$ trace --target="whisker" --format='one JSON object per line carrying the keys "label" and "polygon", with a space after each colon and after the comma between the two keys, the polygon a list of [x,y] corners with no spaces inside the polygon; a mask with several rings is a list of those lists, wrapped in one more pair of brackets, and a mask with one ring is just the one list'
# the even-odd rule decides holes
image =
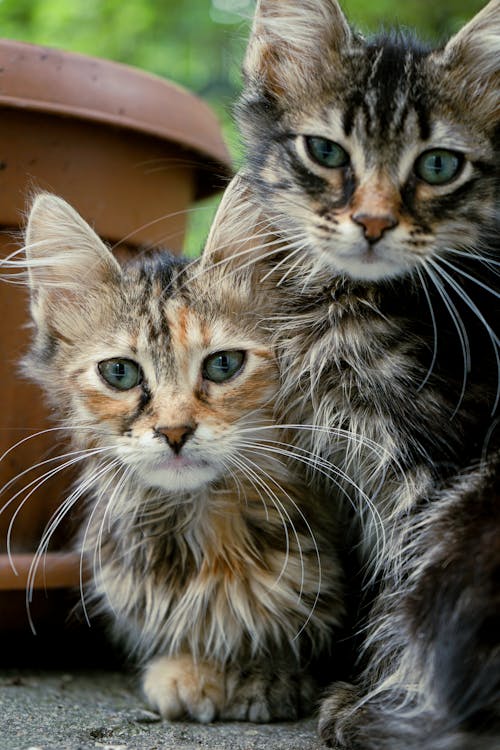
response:
{"label": "whisker", "polygon": [[495,401],[492,410],[492,417],[495,413],[500,399],[500,370],[499,339],[496,335],[480,310],[463,288],[457,283],[455,279],[435,262],[430,261],[438,274],[446,281],[480,321],[483,325],[487,333],[492,345],[497,367],[497,389]]}
{"label": "whisker", "polygon": [[416,270],[418,274],[421,284],[423,290],[428,304],[432,322],[433,330],[433,352],[432,359],[426,374],[423,380],[418,387],[416,392],[420,392],[426,385],[432,373],[436,362],[438,349],[438,331],[436,318],[430,294],[421,269],[417,266]]}
{"label": "whisker", "polygon": [[443,301],[453,323],[457,331],[462,350],[464,367],[463,371],[462,386],[458,402],[450,418],[452,420],[458,412],[464,398],[467,384],[467,377],[471,367],[470,354],[470,347],[467,332],[464,324],[455,306],[451,300],[443,285],[437,277],[435,273],[429,268],[429,260],[422,264],[438,293]]}
{"label": "whisker", "polygon": [[[48,522],[31,563],[28,575],[26,591],[26,603],[29,625],[34,634],[36,630],[31,616],[30,607],[33,597],[34,585],[39,564],[46,553],[51,538],[55,530],[64,517],[75,504],[87,491],[89,486],[100,478],[108,469],[108,463],[100,470],[93,474],[94,475],[84,482],[80,483],[56,511]],[[110,463],[116,463],[116,461]]]}
{"label": "whisker", "polygon": [[[293,499],[268,472],[262,470],[257,463],[253,462],[245,456],[246,459],[256,468],[262,472],[267,479],[283,492],[304,523],[309,533],[315,552],[318,568],[318,586],[314,601],[310,609],[308,617],[292,640],[297,640],[310,622],[316,608],[321,593],[322,573],[321,558],[315,536],[308,520],[298,505]],[[283,508],[292,527],[297,542],[301,564],[301,586],[299,594],[299,602],[303,595],[305,580],[305,568],[303,554],[298,533],[294,525],[288,512],[282,503],[278,500]]]}
{"label": "whisker", "polygon": [[439,266],[440,263],[443,263],[453,270],[455,272],[466,278],[479,286],[489,293],[496,297],[498,299],[500,299],[500,292],[498,292],[485,283],[479,279],[466,272],[462,269],[446,260],[444,257],[439,258],[439,262],[435,261],[432,262],[434,266]]}
{"label": "whisker", "polygon": [[12,554],[12,537],[13,527],[18,516],[24,506],[29,499],[37,490],[44,483],[61,471],[82,461],[89,457],[90,453],[77,456],[66,462],[62,465],[51,469],[40,477],[33,480],[20,490],[2,507],[2,511],[18,497],[31,487],[30,491],[23,497],[22,501],[17,507],[9,522],[6,541],[7,551],[9,562],[15,575],[19,574],[14,564]]}

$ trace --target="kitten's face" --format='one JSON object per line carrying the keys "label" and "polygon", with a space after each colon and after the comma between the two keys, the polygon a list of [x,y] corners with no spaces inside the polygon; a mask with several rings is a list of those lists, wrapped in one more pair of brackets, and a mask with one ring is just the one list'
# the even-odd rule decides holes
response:
{"label": "kitten's face", "polygon": [[[240,109],[240,124],[248,139],[251,170],[266,204],[292,248],[303,246],[316,265],[334,274],[343,273],[357,280],[377,280],[405,274],[451,247],[465,250],[477,243],[482,226],[492,222],[496,198],[494,177],[497,167],[494,137],[498,123],[498,109],[490,110],[491,98],[479,94],[487,85],[498,92],[498,58],[496,74],[484,64],[483,79],[466,67],[473,64],[458,44],[454,63],[447,63],[445,55],[422,50],[415,44],[394,37],[366,43],[352,34],[333,0],[306,2],[304,8],[292,0],[281,3],[262,0],[247,58],[247,90]],[[477,97],[472,103],[466,84],[469,73],[476,78]],[[491,36],[484,43],[493,57],[495,33],[492,20]]]}
{"label": "kitten's face", "polygon": [[94,327],[99,336],[78,346],[78,357],[72,358],[70,348],[66,349],[65,358],[71,361],[63,370],[75,414],[84,424],[94,425],[101,445],[114,445],[113,454],[148,486],[178,491],[197,489],[233,469],[242,443],[251,440],[251,426],[256,420],[264,424],[271,418],[270,400],[274,394],[277,380],[272,354],[265,345],[245,330],[244,320],[239,326],[222,315],[209,315],[202,301],[175,295],[162,301],[162,284],[143,285],[144,279],[135,278],[122,289],[121,299],[115,300],[113,313],[104,314]]}
{"label": "kitten's face", "polygon": [[25,364],[29,374],[44,386],[80,447],[99,450],[108,463],[113,462],[120,475],[131,474],[145,486],[178,492],[194,490],[228,473],[237,466],[239,453],[252,441],[255,425],[266,425],[272,418],[272,398],[277,387],[277,367],[262,334],[257,333],[251,304],[252,290],[247,280],[228,278],[217,271],[199,273],[164,254],[122,269],[88,226],[82,241],[77,238],[82,227],[71,228],[72,215],[59,217],[57,225],[44,207],[44,201],[67,213],[70,207],[49,196],[33,209],[28,237],[39,265],[32,264],[32,311],[37,330],[36,344]]}

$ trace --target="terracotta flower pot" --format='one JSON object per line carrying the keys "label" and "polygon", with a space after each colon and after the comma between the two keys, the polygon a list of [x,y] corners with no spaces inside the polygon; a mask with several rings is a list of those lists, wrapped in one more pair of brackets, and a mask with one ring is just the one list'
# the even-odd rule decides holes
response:
{"label": "terracotta flower pot", "polygon": [[[0,256],[4,258],[18,246],[19,228],[30,192],[41,187],[64,197],[95,227],[97,232],[124,253],[134,252],[137,247],[162,245],[179,252],[183,240],[187,209],[194,200],[222,187],[230,171],[230,160],[214,115],[207,105],[185,90],[159,78],[121,64],[7,40],[0,40]],[[18,376],[17,363],[27,344],[26,291],[3,282],[0,287],[1,393],[0,456],[24,439],[0,461],[0,486],[27,469],[27,473],[0,494],[0,507],[21,492],[0,515],[0,591],[24,590],[31,557],[47,523],[66,492],[71,478],[67,473],[43,483],[20,507],[27,492],[20,489],[55,464],[49,463],[37,472],[28,468],[63,451],[63,443],[57,431],[26,438],[53,425],[48,418],[40,392]],[[78,582],[79,573],[74,557],[57,555],[64,547],[68,534],[62,525],[48,557],[43,582],[41,574],[34,584],[58,588]],[[12,521],[10,542],[16,573],[6,559],[6,537]],[[4,592],[0,605],[0,627],[7,608]]]}

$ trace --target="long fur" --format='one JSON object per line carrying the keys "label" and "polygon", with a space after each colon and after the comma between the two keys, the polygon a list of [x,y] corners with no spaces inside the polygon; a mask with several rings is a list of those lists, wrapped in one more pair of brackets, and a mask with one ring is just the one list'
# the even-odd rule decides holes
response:
{"label": "long fur", "polygon": [[[265,720],[294,718],[314,707],[312,662],[333,656],[333,642],[343,617],[342,573],[336,550],[337,525],[323,509],[322,494],[306,486],[295,466],[294,448],[286,442],[286,431],[273,421],[273,403],[279,381],[275,357],[254,305],[262,296],[253,282],[253,268],[232,274],[222,267],[186,263],[164,252],[146,256],[121,267],[95,233],[63,200],[44,194],[35,199],[28,222],[26,256],[12,258],[3,266],[28,275],[34,338],[23,363],[24,373],[43,388],[72,447],[61,459],[61,467],[50,464],[46,475],[71,465],[79,468],[78,482],[47,526],[34,561],[31,579],[41,563],[57,523],[85,502],[79,545],[91,582],[81,590],[87,616],[97,609],[109,618],[115,637],[124,644],[130,657],[144,669],[143,685],[148,701],[170,720],[187,716],[203,722],[216,718]],[[140,364],[142,380],[123,391],[106,383],[100,365],[116,357]],[[228,381],[211,382],[204,373],[206,359],[221,351],[244,352],[244,366]],[[169,433],[187,429],[182,448],[168,441]],[[37,488],[27,485],[27,497]],[[297,461],[309,460],[298,452]]]}
{"label": "long fur", "polygon": [[[245,64],[246,87],[238,107],[238,119],[248,147],[248,165],[230,187],[216,223],[223,223],[231,205],[240,222],[240,235],[249,238],[256,222],[256,264],[281,293],[269,324],[275,331],[282,375],[278,412],[280,420],[316,427],[296,434],[299,446],[334,464],[352,482],[343,495],[331,489],[331,511],[345,504],[362,593],[358,618],[359,657],[352,669],[352,685],[338,685],[323,705],[320,727],[324,740],[333,747],[369,750],[491,748],[500,742],[500,651],[498,609],[499,530],[498,503],[498,459],[499,347],[498,332],[498,107],[500,2],[494,0],[442,49],[432,50],[405,34],[385,34],[366,41],[349,29],[336,0],[270,2],[259,4]],[[450,182],[435,187],[417,177],[417,159],[433,148],[463,154],[460,169]],[[350,157],[344,169],[329,169],[315,162],[306,146],[311,135],[339,143]],[[387,226],[374,243],[364,239],[362,221],[381,216]],[[357,508],[354,519],[344,498],[347,492]],[[264,261],[261,250],[272,243],[273,250]]]}

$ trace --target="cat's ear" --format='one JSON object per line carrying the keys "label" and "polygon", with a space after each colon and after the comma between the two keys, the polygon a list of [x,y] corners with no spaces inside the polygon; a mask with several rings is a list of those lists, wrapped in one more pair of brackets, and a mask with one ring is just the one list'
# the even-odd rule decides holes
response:
{"label": "cat's ear", "polygon": [[253,194],[248,181],[243,172],[239,172],[232,180],[226,189],[213,221],[200,264],[204,270],[216,266],[226,269],[251,269],[257,260],[273,250],[278,242],[269,223]]}
{"label": "cat's ear", "polygon": [[41,193],[34,200],[28,218],[25,236],[25,249],[32,306],[32,314],[36,322],[40,323],[57,309],[58,304],[83,297],[103,283],[120,280],[121,272],[119,264],[95,232],[70,205],[60,198],[47,193]]}
{"label": "cat's ear", "polygon": [[326,63],[335,64],[352,43],[353,35],[337,0],[258,0],[252,31],[243,66],[248,85],[257,87],[278,98],[310,86],[317,80]]}
{"label": "cat's ear", "polygon": [[484,8],[449,41],[442,53],[437,56],[438,62],[445,67],[445,75],[458,98],[466,103],[475,114],[487,120],[493,118],[492,123],[496,124],[498,117],[498,110],[500,75],[500,0],[491,0]]}

